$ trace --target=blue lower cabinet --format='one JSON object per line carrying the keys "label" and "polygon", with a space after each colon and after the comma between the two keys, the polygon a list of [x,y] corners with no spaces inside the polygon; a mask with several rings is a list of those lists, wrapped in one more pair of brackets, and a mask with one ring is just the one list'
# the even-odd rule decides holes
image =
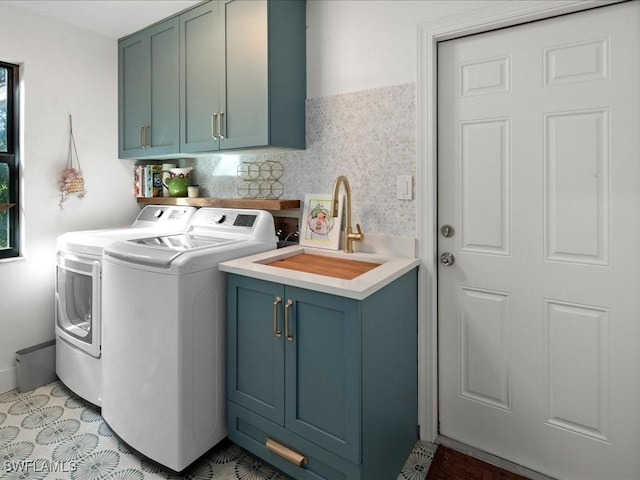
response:
{"label": "blue lower cabinet", "polygon": [[417,438],[417,269],[414,269],[363,300],[356,300],[232,274],[228,274],[228,388],[229,438],[253,453],[297,479],[396,479]]}

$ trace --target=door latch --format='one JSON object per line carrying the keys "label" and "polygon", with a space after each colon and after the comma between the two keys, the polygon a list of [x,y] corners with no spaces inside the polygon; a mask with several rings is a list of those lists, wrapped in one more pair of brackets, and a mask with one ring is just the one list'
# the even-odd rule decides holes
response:
{"label": "door latch", "polygon": [[455,258],[453,254],[449,252],[444,252],[440,257],[440,261],[441,265],[446,266],[452,266],[455,262]]}

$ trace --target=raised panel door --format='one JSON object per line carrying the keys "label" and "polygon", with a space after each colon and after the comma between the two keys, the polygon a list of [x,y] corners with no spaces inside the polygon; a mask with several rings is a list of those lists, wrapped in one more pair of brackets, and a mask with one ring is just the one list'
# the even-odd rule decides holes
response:
{"label": "raised panel door", "polygon": [[439,416],[441,434],[555,478],[588,480],[637,478],[640,471],[640,382],[640,351],[637,346],[640,279],[639,259],[640,230],[634,220],[640,216],[640,143],[636,133],[640,127],[639,94],[640,2],[629,2],[440,43],[438,53],[438,220],[455,228],[454,236],[439,236],[439,253],[452,252],[456,263],[438,268]]}

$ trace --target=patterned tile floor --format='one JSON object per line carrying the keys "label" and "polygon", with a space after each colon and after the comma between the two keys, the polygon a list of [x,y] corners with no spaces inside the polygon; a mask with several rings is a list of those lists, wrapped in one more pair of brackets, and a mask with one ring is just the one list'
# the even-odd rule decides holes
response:
{"label": "patterned tile floor", "polygon": [[[172,479],[203,480],[207,479],[226,480],[289,480],[287,476],[257,459],[238,446],[228,441],[224,441],[180,475],[166,470],[156,464],[142,458],[116,437],[101,417],[99,409],[76,396],[61,383],[55,382],[30,392],[20,393],[15,390],[0,395],[0,479],[65,480],[139,480]],[[398,480],[424,480],[435,450],[435,445],[418,442],[409,456],[405,465],[399,475]]]}

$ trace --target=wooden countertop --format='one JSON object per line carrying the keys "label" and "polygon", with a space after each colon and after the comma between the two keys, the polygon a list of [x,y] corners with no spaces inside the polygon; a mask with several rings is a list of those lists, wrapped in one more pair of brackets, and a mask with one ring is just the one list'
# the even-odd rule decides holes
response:
{"label": "wooden countertop", "polygon": [[381,265],[380,264],[347,259],[302,253],[301,254],[276,260],[265,264],[275,267],[285,268],[302,272],[313,273],[348,280],[355,278]]}

